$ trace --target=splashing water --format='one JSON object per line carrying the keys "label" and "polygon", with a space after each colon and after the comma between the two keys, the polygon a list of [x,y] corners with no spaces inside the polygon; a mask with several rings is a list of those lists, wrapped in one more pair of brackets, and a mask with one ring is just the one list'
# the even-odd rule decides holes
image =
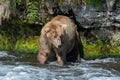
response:
{"label": "splashing water", "polygon": [[[22,62],[17,59],[19,57],[10,54],[6,52],[2,52],[0,52],[0,60],[2,57],[2,60],[0,62],[0,80],[120,80],[120,59],[118,58],[110,58],[104,59],[98,60],[100,59],[85,61],[87,60],[82,60],[82,62],[80,63],[70,63],[70,64],[65,66],[61,66],[57,64],[55,63],[57,62],[52,62],[47,65],[37,65],[37,63],[33,62]],[[10,60],[4,60],[3,62],[3,57],[7,56],[8,57],[16,58],[14,59],[19,61]],[[6,54],[3,56],[4,53]],[[20,57],[20,55],[18,56]]]}

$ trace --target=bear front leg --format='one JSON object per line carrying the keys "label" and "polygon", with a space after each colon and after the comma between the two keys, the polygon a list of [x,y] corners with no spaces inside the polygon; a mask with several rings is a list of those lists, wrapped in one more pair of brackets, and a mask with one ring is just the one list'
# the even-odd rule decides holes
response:
{"label": "bear front leg", "polygon": [[54,48],[54,49],[56,56],[58,64],[63,65],[66,63],[66,56],[65,52],[63,52],[58,49]]}
{"label": "bear front leg", "polygon": [[80,55],[79,49],[77,52],[77,62],[81,62]]}
{"label": "bear front leg", "polygon": [[44,64],[47,63],[47,56],[43,55],[45,54],[39,53],[37,57],[37,61],[38,60],[40,64]]}
{"label": "bear front leg", "polygon": [[56,55],[58,64],[63,65],[66,63],[66,55],[60,54],[57,53]]}

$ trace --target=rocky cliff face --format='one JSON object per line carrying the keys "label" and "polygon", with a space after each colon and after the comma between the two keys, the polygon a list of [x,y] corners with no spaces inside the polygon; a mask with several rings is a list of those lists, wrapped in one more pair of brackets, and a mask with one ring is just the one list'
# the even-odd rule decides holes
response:
{"label": "rocky cliff face", "polygon": [[8,19],[10,15],[10,0],[0,0],[0,26],[2,24],[2,20]]}
{"label": "rocky cliff face", "polygon": [[52,6],[49,6],[48,9],[53,15],[66,15],[72,18],[78,26],[79,31],[83,32],[83,36],[84,36],[89,39],[94,38],[95,38],[99,37],[101,40],[109,42],[113,44],[115,41],[119,41],[120,43],[120,0],[106,0],[106,4],[102,4],[104,5],[99,9],[95,9],[97,8],[93,7],[90,5],[81,4],[77,6],[73,6],[67,5],[61,7],[57,5],[52,4]]}
{"label": "rocky cliff face", "polygon": [[[65,2],[61,2],[62,4],[62,6],[61,6],[57,3],[53,2],[56,0],[47,0],[47,2],[44,1],[46,0],[41,0],[46,3],[44,4],[47,6],[43,6],[46,8],[39,7],[38,11],[39,17],[43,17],[48,15],[45,14],[49,14],[53,16],[60,15],[64,15],[68,16],[77,24],[78,28],[79,31],[83,33],[81,34],[88,39],[94,38],[98,38],[99,37],[102,41],[106,41],[112,43],[116,42],[114,41],[119,41],[120,43],[120,0],[101,0],[104,1],[102,7],[98,9],[90,5],[83,2],[85,0],[63,0]],[[10,5],[13,4],[15,5],[12,6],[16,6],[13,2],[14,1],[10,2],[12,0],[0,0],[0,23],[1,25],[2,20],[9,18],[10,12]],[[37,3],[40,3],[40,1],[38,0],[39,2]],[[46,9],[45,11],[42,9]]]}
{"label": "rocky cliff face", "polygon": [[[107,40],[113,43],[113,41],[117,41],[120,40],[120,34],[119,36],[120,31],[120,6],[116,6],[116,9],[111,11],[105,11],[97,10],[92,7],[88,6],[85,7],[87,8],[81,11],[79,7],[78,6],[75,10],[74,8],[73,11],[75,15],[76,21],[81,25],[77,26],[79,27],[79,26],[85,29],[87,33],[86,32],[87,36],[90,35],[92,35],[89,37],[91,37],[95,36],[93,37],[99,36],[103,41]],[[116,4],[116,5],[120,4],[120,2]],[[114,36],[118,36],[119,37],[116,37]]]}

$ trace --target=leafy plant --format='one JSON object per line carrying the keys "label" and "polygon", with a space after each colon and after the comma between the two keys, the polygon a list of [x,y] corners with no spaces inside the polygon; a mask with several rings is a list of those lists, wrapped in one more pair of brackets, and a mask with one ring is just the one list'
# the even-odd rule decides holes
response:
{"label": "leafy plant", "polygon": [[15,51],[23,52],[28,53],[37,53],[39,46],[39,37],[33,37],[29,36],[27,39],[21,38],[18,40],[17,41],[14,48]]}
{"label": "leafy plant", "polygon": [[27,5],[27,18],[29,22],[33,22],[37,20],[36,19],[38,18],[38,11],[37,2],[28,2]]}
{"label": "leafy plant", "polygon": [[88,4],[89,4],[97,8],[100,8],[101,7],[103,3],[102,4],[102,0],[88,0]]}
{"label": "leafy plant", "polygon": [[120,55],[120,48],[117,44],[111,45],[107,42],[105,40],[104,42],[99,39],[101,38],[97,38],[97,39],[95,43],[93,42],[87,43],[85,39],[83,41],[84,51],[85,55],[85,59],[94,59],[99,58],[112,57],[119,57]]}

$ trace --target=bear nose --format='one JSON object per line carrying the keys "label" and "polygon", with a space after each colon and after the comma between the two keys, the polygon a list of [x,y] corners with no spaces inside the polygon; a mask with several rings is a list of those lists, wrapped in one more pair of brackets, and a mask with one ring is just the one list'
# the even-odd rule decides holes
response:
{"label": "bear nose", "polygon": [[61,48],[62,46],[63,45],[58,45],[58,48]]}

